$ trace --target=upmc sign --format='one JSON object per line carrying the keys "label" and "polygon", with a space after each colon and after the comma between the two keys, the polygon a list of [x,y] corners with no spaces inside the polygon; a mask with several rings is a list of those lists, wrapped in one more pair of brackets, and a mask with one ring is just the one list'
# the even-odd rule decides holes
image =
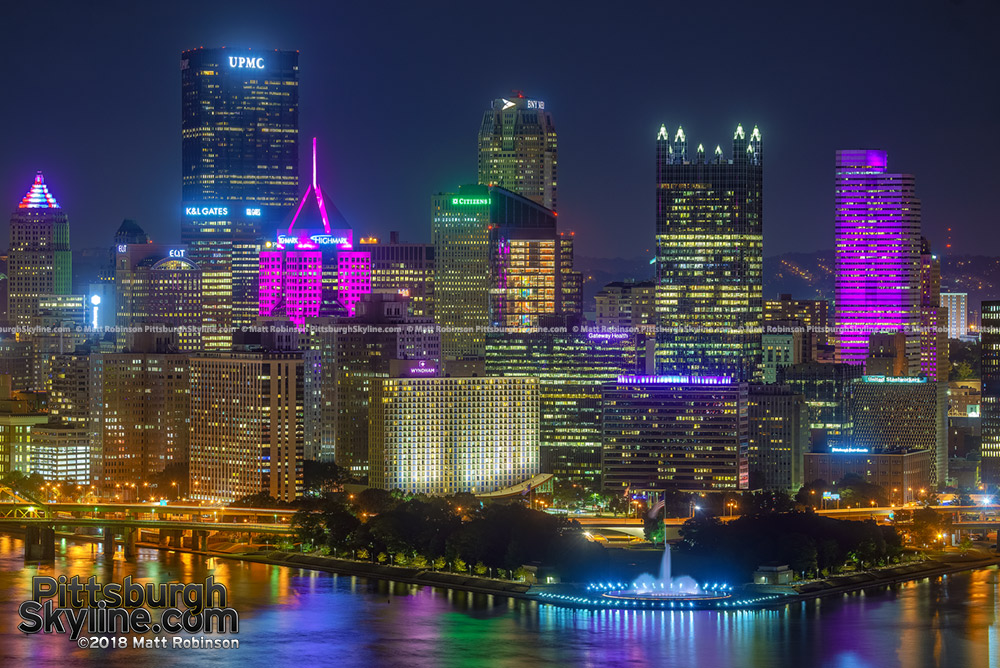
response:
{"label": "upmc sign", "polygon": [[238,69],[264,69],[263,58],[259,57],[242,57],[230,56],[228,59],[230,67]]}

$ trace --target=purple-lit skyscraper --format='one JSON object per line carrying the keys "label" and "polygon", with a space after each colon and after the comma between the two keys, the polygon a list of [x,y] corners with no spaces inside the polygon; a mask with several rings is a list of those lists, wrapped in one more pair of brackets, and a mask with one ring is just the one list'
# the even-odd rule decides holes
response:
{"label": "purple-lit skyscraper", "polygon": [[887,153],[882,150],[841,150],[836,152],[836,254],[836,325],[838,329],[837,361],[862,365],[867,357],[869,336],[876,331],[891,332],[904,331],[914,335],[907,338],[907,358],[919,360],[920,287],[921,218],[920,203],[915,194],[915,181],[912,175],[887,172]]}

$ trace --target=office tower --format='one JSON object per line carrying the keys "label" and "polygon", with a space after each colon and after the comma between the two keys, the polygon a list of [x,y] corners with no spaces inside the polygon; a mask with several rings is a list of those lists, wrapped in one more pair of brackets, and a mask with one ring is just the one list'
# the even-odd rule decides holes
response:
{"label": "office tower", "polygon": [[344,313],[353,314],[354,305],[362,295],[371,292],[371,261],[369,252],[353,250],[353,230],[331,199],[325,197],[317,179],[317,147],[314,137],[312,181],[302,196],[286,230],[282,227],[273,243],[268,241],[259,254],[257,317],[270,317],[277,309],[300,329],[306,319],[317,317],[336,303]]}
{"label": "office tower", "polygon": [[596,308],[596,323],[599,329],[619,329],[654,328],[656,315],[655,306],[655,281],[635,282],[631,281],[609,283],[595,296]]}
{"label": "office tower", "polygon": [[298,108],[298,52],[254,49],[200,48],[184,51],[181,56],[182,156],[182,198],[186,207],[212,208],[218,204],[231,210],[222,216],[258,218],[265,224],[279,222],[298,199]]}
{"label": "office tower", "polygon": [[192,499],[228,503],[249,495],[264,492],[279,500],[292,501],[302,494],[302,466],[304,446],[304,372],[302,354],[298,352],[235,352],[203,353],[191,358],[190,435],[190,488]]}
{"label": "office tower", "polygon": [[934,485],[944,487],[947,483],[947,382],[935,383],[923,377],[890,377],[878,375],[866,375],[852,385],[852,399],[853,445],[873,453],[880,453],[914,449],[931,451],[931,480]]}
{"label": "office tower", "polygon": [[750,488],[776,489],[795,493],[804,483],[804,469],[803,456],[809,446],[809,419],[804,397],[794,392],[791,387],[780,385],[754,385],[749,386],[748,399],[748,463]]}
{"label": "office tower", "polygon": [[152,343],[154,336],[136,339],[130,352],[92,354],[90,364],[90,426],[92,449],[91,474],[95,484],[106,493],[122,495],[123,499],[136,500],[142,486],[171,465],[184,465],[188,462],[189,424],[189,361],[186,355],[166,352],[161,342]]}
{"label": "office tower", "polygon": [[748,485],[748,385],[720,376],[624,376],[603,386],[602,400],[603,460],[603,486],[606,491],[621,493],[627,490],[717,491],[746,489]]}
{"label": "office tower", "polygon": [[805,399],[808,415],[808,424],[810,431],[810,448],[814,451],[822,451],[834,446],[845,446],[851,443],[852,424],[851,395],[852,383],[862,375],[862,366],[834,363],[807,362],[778,369],[777,380],[779,384],[790,386],[795,394],[801,394]]}
{"label": "office tower", "polygon": [[918,359],[908,355],[912,338],[902,332],[893,333],[872,333],[868,339],[868,354],[865,360],[864,367],[866,375],[880,375],[896,377],[919,375]]}
{"label": "office tower", "polygon": [[189,258],[202,269],[206,327],[218,330],[205,332],[203,343],[206,348],[226,348],[233,340],[228,328],[251,325],[257,316],[258,288],[258,255],[261,249],[261,229],[279,224],[298,199],[298,52],[199,48],[181,53],[182,130],[182,198],[184,206],[182,241],[189,249]]}
{"label": "office tower", "polygon": [[939,258],[931,252],[929,242],[921,237],[920,276],[921,297],[920,304],[920,373],[933,381],[947,381],[950,370],[948,335],[947,327],[948,321],[947,310],[942,305],[940,296],[941,271]]}
{"label": "office tower", "polygon": [[762,338],[762,378],[765,383],[775,383],[777,379],[778,369],[808,361],[803,352],[804,347],[802,341],[808,335],[803,331],[793,331],[777,333],[771,333],[766,328]]}
{"label": "office tower", "polygon": [[12,398],[11,381],[10,376],[0,375],[0,477],[14,470],[14,454],[31,442],[31,433],[34,427],[48,423],[49,416],[26,400]]}
{"label": "office tower", "polygon": [[557,136],[551,115],[547,112],[543,101],[526,99],[521,91],[512,91],[512,97],[496,99],[485,113],[479,134],[478,167],[478,183],[503,187],[551,210],[557,210]]}
{"label": "office tower", "polygon": [[483,356],[485,330],[492,325],[518,330],[537,326],[546,319],[560,314],[562,268],[555,214],[540,205],[500,187],[465,185],[456,193],[441,193],[433,197],[433,238],[435,261],[435,320],[443,329],[442,350],[447,359]]}
{"label": "office tower", "polygon": [[828,328],[828,309],[829,303],[825,300],[808,300],[792,299],[791,294],[781,294],[778,300],[766,300],[764,304],[763,319],[765,323],[785,321],[801,321],[805,328],[822,336],[820,343],[825,342],[826,329]]}
{"label": "office tower", "polygon": [[932,489],[933,484],[931,476],[932,451],[917,449],[903,449],[892,452],[869,452],[863,448],[844,447],[827,452],[805,454],[805,479],[807,483],[820,480],[830,483],[837,483],[850,474],[859,476],[867,482],[882,487],[892,504],[904,504],[918,499],[920,490]]}
{"label": "office tower", "polygon": [[320,458],[333,460],[359,478],[363,478],[369,473],[369,423],[372,389],[379,378],[389,377],[391,360],[423,360],[437,367],[441,354],[441,335],[435,329],[431,319],[409,316],[405,297],[397,294],[368,294],[356,303],[357,310],[353,318],[320,318],[307,321],[310,348],[319,352],[321,371],[321,413],[322,417]]}
{"label": "office tower", "polygon": [[72,426],[87,426],[90,418],[90,376],[91,346],[85,345],[71,352],[55,356],[51,364],[51,389],[48,408],[53,420]]}
{"label": "office tower", "polygon": [[561,283],[561,303],[558,308],[560,313],[572,319],[579,320],[583,318],[583,277],[582,273],[573,269],[575,260],[575,232],[559,232],[559,239]]}
{"label": "office tower", "polygon": [[488,376],[531,377],[539,380],[540,414],[540,470],[563,480],[581,481],[594,487],[599,486],[601,471],[601,407],[602,385],[620,376],[641,373],[645,370],[645,338],[642,334],[608,331],[590,331],[585,333],[518,332],[490,333],[486,338],[485,367]]}
{"label": "office tower", "polygon": [[131,329],[162,329],[176,336],[175,351],[187,352],[201,349],[203,342],[201,327],[204,319],[203,273],[200,267],[188,258],[188,249],[181,246],[146,244],[120,244],[116,250],[115,295],[117,335],[116,350],[123,350],[127,348]]}
{"label": "office tower", "polygon": [[[31,340],[18,340],[12,337],[0,338],[0,377],[9,376],[12,389],[17,390],[28,390],[33,384],[34,372],[33,355],[34,347]],[[4,395],[0,388],[0,401],[10,395]]]}
{"label": "office tower", "polygon": [[946,309],[947,317],[947,330],[949,339],[961,339],[968,336],[968,293],[940,293],[941,306]]}
{"label": "office tower", "polygon": [[89,486],[91,481],[90,468],[91,458],[89,429],[85,426],[54,422],[34,426],[31,431],[30,439],[17,444],[14,451],[12,469],[29,475],[34,474],[50,482],[68,482],[83,486]]}
{"label": "office tower", "polygon": [[370,485],[382,489],[398,489],[405,492],[441,495],[463,492],[482,493],[509,488],[538,474],[539,395],[537,378],[450,377],[406,378],[382,378],[375,385],[371,416]]}
{"label": "office tower", "polygon": [[371,289],[373,293],[402,295],[408,299],[407,306],[410,315],[418,317],[434,317],[434,246],[430,244],[410,243],[400,243],[399,232],[392,231],[387,243],[373,237],[359,239],[360,246],[370,254],[372,267],[371,280]]}
{"label": "office tower", "polygon": [[756,126],[748,138],[740,125],[734,135],[732,159],[725,159],[720,145],[708,159],[702,145],[689,157],[684,132],[679,127],[672,142],[662,125],[656,140],[656,304],[658,325],[656,369],[661,373],[732,377],[745,382],[757,376],[761,352],[762,286],[762,183],[763,161],[761,135]]}
{"label": "office tower", "polygon": [[981,450],[981,478],[983,483],[990,486],[1000,486],[1000,301],[984,301],[981,305],[981,377],[982,383],[980,412],[982,441]]}
{"label": "office tower", "polygon": [[907,358],[919,360],[919,338],[916,333],[920,320],[920,271],[921,231],[920,202],[915,193],[915,181],[912,175],[887,172],[887,153],[881,150],[841,150],[836,153],[835,233],[836,237],[836,323],[838,330],[837,361],[853,364],[863,364],[867,355],[869,335],[878,332],[904,332],[907,336]]}
{"label": "office tower", "polygon": [[7,315],[10,324],[17,327],[33,327],[37,315],[39,298],[46,295],[67,295],[71,293],[72,269],[68,218],[46,185],[42,173],[38,171],[32,185],[12,215],[10,221],[10,242],[7,260],[7,288],[8,292]]}

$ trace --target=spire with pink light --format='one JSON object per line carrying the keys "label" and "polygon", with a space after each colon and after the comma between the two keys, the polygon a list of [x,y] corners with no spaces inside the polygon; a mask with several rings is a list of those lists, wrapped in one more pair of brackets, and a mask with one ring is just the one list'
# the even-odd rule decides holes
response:
{"label": "spire with pink light", "polygon": [[32,209],[39,208],[60,208],[55,198],[49,192],[47,187],[44,182],[44,178],[42,172],[38,170],[31,187],[19,204],[19,208],[23,209],[26,208]]}

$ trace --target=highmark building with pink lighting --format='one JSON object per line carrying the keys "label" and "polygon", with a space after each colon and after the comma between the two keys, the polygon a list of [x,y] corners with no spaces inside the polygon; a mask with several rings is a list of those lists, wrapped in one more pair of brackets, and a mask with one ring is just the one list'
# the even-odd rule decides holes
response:
{"label": "highmark building with pink lighting", "polygon": [[362,295],[372,293],[372,261],[370,252],[354,250],[352,229],[333,202],[326,200],[316,178],[316,146],[313,140],[313,179],[302,198],[287,229],[278,234],[274,242],[267,242],[259,257],[259,317],[270,317],[282,314],[301,328],[307,318],[338,315],[353,316],[356,305]]}
{"label": "highmark building with pink lighting", "polygon": [[920,271],[921,243],[920,202],[915,193],[915,180],[912,175],[887,172],[887,153],[882,150],[841,150],[836,153],[836,325],[838,329],[837,360],[851,364],[863,364],[868,354],[868,338],[875,332],[903,332],[907,334],[906,357],[919,359],[919,335],[921,295]]}

